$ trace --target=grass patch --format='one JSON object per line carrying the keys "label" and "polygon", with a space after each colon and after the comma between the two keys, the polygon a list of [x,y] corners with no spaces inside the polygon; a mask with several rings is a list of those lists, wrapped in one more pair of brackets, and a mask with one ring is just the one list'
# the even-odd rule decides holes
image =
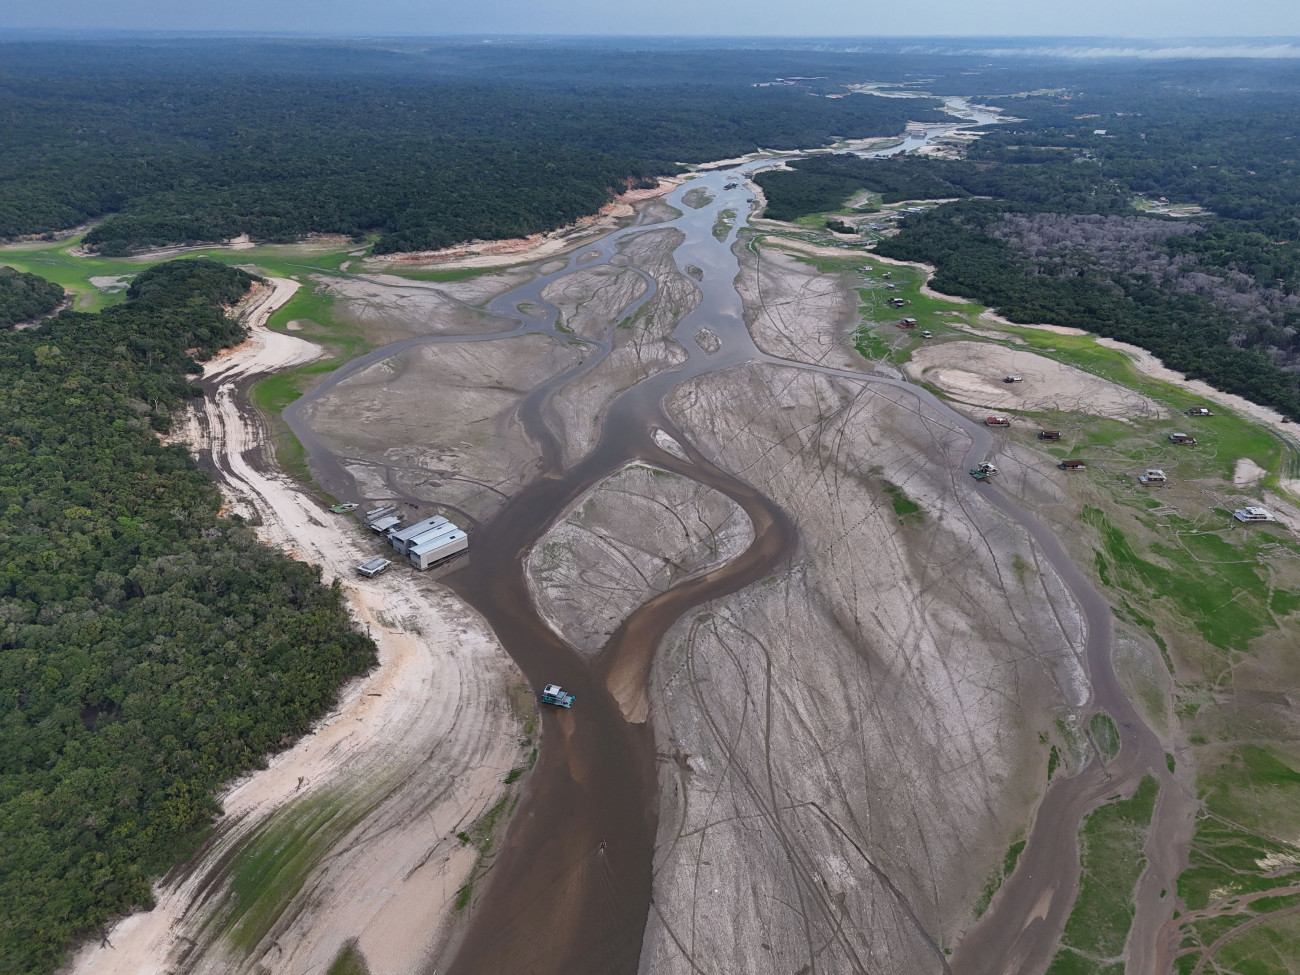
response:
{"label": "grass patch", "polygon": [[1121,963],[1100,963],[1072,951],[1061,951],[1054,957],[1046,975],[1125,975],[1125,966]]}
{"label": "grass patch", "polygon": [[886,481],[883,487],[890,500],[892,506],[901,523],[907,523],[913,521],[920,520],[922,510],[920,505],[908,497],[901,487]]}
{"label": "grass patch", "polygon": [[370,975],[370,971],[355,939],[345,944],[327,971],[327,975]]}
{"label": "grass patch", "polygon": [[1091,717],[1089,729],[1092,740],[1105,761],[1112,761],[1119,753],[1121,742],[1117,726],[1109,714],[1102,712],[1098,712]]}
{"label": "grass patch", "polygon": [[1033,568],[1029,562],[1019,552],[1013,553],[1012,564],[1012,569],[1016,577],[1019,584],[1023,589],[1027,577]]}
{"label": "grass patch", "polygon": [[989,879],[974,906],[974,915],[977,919],[986,911],[993,897],[1006,878],[1010,876],[1014,870],[1020,856],[1026,845],[1026,841],[1022,840],[1011,844],[1004,857],[1000,870],[995,870]]}
{"label": "grass patch", "polygon": [[707,189],[701,186],[692,188],[685,192],[680,201],[685,205],[694,209],[701,209],[713,202],[714,198],[713,194]]}
{"label": "grass patch", "polygon": [[506,812],[509,805],[509,797],[504,795],[494,806],[479,817],[466,833],[468,843],[478,848],[482,856],[490,851],[496,830],[501,818]]}
{"label": "grass patch", "polygon": [[310,872],[338,839],[360,819],[365,810],[356,807],[346,808],[341,796],[325,794],[294,803],[273,814],[249,839],[234,857],[229,868],[230,895],[227,910],[217,919],[227,938],[237,947],[246,951],[255,947],[278,920],[300,890]]}
{"label": "grass patch", "polygon": [[1111,961],[1122,953],[1135,910],[1131,895],[1146,864],[1143,850],[1159,786],[1155,778],[1148,775],[1142,781],[1132,798],[1104,805],[1089,815],[1081,828],[1080,837],[1082,871],[1079,892],[1061,940],[1061,947],[1048,970],[1055,975],[1063,973],[1106,971],[1114,966]]}
{"label": "grass patch", "polygon": [[1219,816],[1266,836],[1288,839],[1300,833],[1300,773],[1279,758],[1275,752],[1253,744],[1244,744],[1234,747],[1214,769],[1209,755],[1200,763],[1203,769],[1200,779],[1202,797],[1207,809]]}
{"label": "grass patch", "polygon": [[456,896],[454,902],[454,909],[458,912],[463,911],[468,905],[472,897],[473,889],[473,882],[470,881],[457,890]]}
{"label": "grass patch", "polygon": [[[1268,609],[1275,597],[1270,571],[1262,555],[1264,546],[1292,547],[1292,543],[1267,533],[1233,532],[1226,539],[1184,519],[1168,515],[1146,523],[1162,537],[1148,547],[1151,555],[1161,558],[1161,562],[1139,556],[1128,539],[1100,508],[1085,506],[1079,518],[1098,532],[1101,544],[1093,557],[1096,571],[1104,586],[1131,594],[1143,602],[1171,601],[1177,617],[1190,623],[1210,645],[1225,651],[1240,651],[1275,622]],[[1282,597],[1283,606],[1290,606],[1290,592]],[[1129,603],[1121,599],[1121,607],[1132,609]]]}
{"label": "grass patch", "polygon": [[859,354],[868,360],[879,361],[887,360],[891,357],[893,350],[870,325],[859,328],[854,334],[854,345]]}
{"label": "grass patch", "polygon": [[[470,873],[470,879],[457,891],[454,906],[457,912],[463,911],[469,904],[472,897],[474,884],[481,873],[494,845],[495,835],[502,819],[510,814],[514,807],[511,796],[507,793],[490,809],[484,812],[468,829],[455,834],[462,844],[475,847],[478,853],[475,863]],[[506,782],[514,781],[509,777],[517,773],[522,774],[523,770],[513,770],[508,774]]]}
{"label": "grass patch", "polygon": [[1230,971],[1246,975],[1294,975],[1300,971],[1300,951],[1296,950],[1300,942],[1300,917],[1293,915],[1276,919],[1254,927],[1227,942],[1215,956],[1218,971]]}
{"label": "grass patch", "polygon": [[724,209],[718,213],[712,229],[712,233],[716,240],[722,241],[726,239],[734,225],[737,215],[737,211],[733,209]]}

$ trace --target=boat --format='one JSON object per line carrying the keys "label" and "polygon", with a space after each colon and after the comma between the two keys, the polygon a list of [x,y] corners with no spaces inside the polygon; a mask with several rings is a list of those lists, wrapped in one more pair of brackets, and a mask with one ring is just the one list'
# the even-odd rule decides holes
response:
{"label": "boat", "polygon": [[558,684],[547,684],[543,689],[540,696],[543,703],[570,709],[577,695],[566,692]]}

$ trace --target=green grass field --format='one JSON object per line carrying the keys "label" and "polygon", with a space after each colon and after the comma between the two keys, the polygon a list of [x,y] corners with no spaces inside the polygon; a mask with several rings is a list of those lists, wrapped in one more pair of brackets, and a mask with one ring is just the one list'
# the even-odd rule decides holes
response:
{"label": "green grass field", "polygon": [[360,819],[365,810],[351,806],[339,795],[322,794],[287,806],[273,814],[242,846],[231,862],[228,876],[231,893],[218,920],[224,935],[237,947],[246,951],[256,946],[280,917],[301,888],[309,873],[328,849]]}
{"label": "green grass field", "polygon": [[1300,553],[1300,545],[1277,532],[1236,531],[1227,512],[1216,512],[1197,522],[1170,513],[1133,515],[1151,535],[1141,555],[1128,534],[1117,527],[1111,516],[1095,506],[1085,506],[1079,519],[1099,533],[1101,547],[1094,552],[1094,568],[1102,584],[1118,592],[1120,607],[1132,610],[1127,617],[1148,629],[1151,618],[1138,606],[1165,603],[1209,645],[1225,652],[1242,652],[1254,638],[1277,626],[1300,606],[1300,594],[1288,584],[1279,584],[1274,572],[1279,553],[1288,554],[1288,562]]}
{"label": "green grass field", "polygon": [[281,467],[304,483],[310,480],[305,451],[286,425],[279,418],[282,411],[315,383],[353,358],[371,350],[357,326],[342,321],[334,314],[333,301],[324,291],[308,282],[268,320],[268,327],[277,331],[287,331],[289,322],[297,322],[301,326],[291,334],[322,345],[328,351],[326,356],[295,369],[270,376],[256,384],[251,391],[251,399],[254,405],[275,420],[274,429],[276,458]]}
{"label": "green grass field", "polygon": [[41,276],[61,285],[75,294],[77,310],[95,311],[124,299],[124,288],[110,292],[97,287],[89,281],[93,277],[132,277],[152,265],[173,259],[202,256],[225,264],[256,266],[260,273],[284,277],[299,277],[307,272],[336,273],[349,256],[362,245],[350,243],[336,248],[306,244],[262,245],[237,251],[224,247],[205,248],[171,255],[134,258],[107,258],[96,256],[79,256],[71,252],[83,242],[78,236],[66,240],[0,247],[0,263]]}
{"label": "green grass field", "polygon": [[1132,798],[1103,805],[1087,817],[1080,831],[1081,865],[1082,869],[1079,892],[1062,936],[1061,947],[1048,970],[1049,975],[1124,971],[1120,960],[1134,913],[1132,894],[1146,863],[1143,850],[1159,786],[1153,777],[1145,776]]}

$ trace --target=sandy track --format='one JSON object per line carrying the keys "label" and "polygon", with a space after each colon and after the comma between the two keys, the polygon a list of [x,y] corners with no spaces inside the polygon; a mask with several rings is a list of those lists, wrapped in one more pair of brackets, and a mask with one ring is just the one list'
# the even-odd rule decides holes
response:
{"label": "sandy track", "polygon": [[[351,609],[379,646],[379,667],[345,689],[335,710],[309,735],[222,795],[223,813],[214,839],[196,859],[156,888],[157,907],[122,920],[110,931],[107,946],[87,945],[69,968],[75,973],[231,972],[252,970],[260,963],[282,973],[322,971],[353,938],[378,972],[418,972],[446,935],[451,900],[474,864],[453,834],[502,795],[501,777],[518,759],[519,718],[506,705],[506,687],[519,676],[483,620],[448,591],[398,570],[371,582],[352,581],[351,567],[370,552],[344,518],[324,512],[287,478],[262,464],[265,425],[236,395],[258,376],[316,358],[320,349],[298,339],[265,330],[266,319],[296,291],[296,282],[275,279],[244,308],[253,336],[236,350],[209,363],[203,378],[210,391],[187,429],[193,447],[216,468],[224,490],[237,508],[260,515],[263,537],[320,567],[325,581],[340,579]],[[279,810],[290,823],[302,805],[323,798],[335,803],[352,819],[271,930],[250,952],[237,952],[213,933],[230,904],[223,870],[231,853]]]}

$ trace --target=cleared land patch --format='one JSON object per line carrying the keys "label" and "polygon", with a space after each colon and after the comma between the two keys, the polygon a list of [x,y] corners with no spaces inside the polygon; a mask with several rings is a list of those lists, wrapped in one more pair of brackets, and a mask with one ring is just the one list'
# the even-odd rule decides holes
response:
{"label": "cleared land patch", "polygon": [[[1162,417],[1166,412],[1151,399],[1109,381],[1036,354],[991,343],[960,340],[929,345],[914,350],[904,371],[910,378],[930,384],[957,401],[979,407],[1020,411],[1054,410],[1120,419]],[[1004,377],[1019,375],[1023,381],[1007,383]]]}

